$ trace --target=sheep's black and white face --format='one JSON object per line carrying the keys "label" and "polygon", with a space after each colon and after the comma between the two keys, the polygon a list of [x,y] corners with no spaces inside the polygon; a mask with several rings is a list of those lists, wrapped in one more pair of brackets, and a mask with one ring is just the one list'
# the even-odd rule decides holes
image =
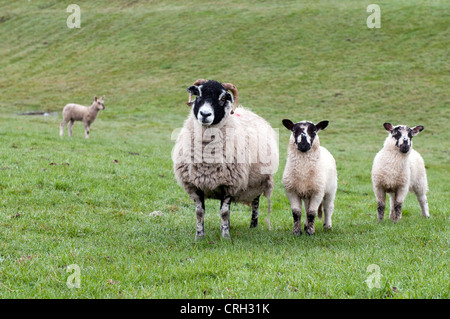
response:
{"label": "sheep's black and white face", "polygon": [[231,94],[227,92],[219,82],[210,80],[205,83],[198,86],[192,85],[186,90],[191,94],[197,96],[193,103],[193,113],[196,118],[202,125],[207,126],[218,124],[226,118],[230,113],[233,98]]}
{"label": "sheep's black and white face", "polygon": [[388,138],[391,142],[395,143],[395,145],[399,150],[400,152],[404,153],[408,153],[412,146],[412,137],[416,135],[425,128],[422,126],[415,126],[414,128],[410,128],[405,125],[399,125],[394,127],[391,123],[384,123],[384,127],[390,134]]}
{"label": "sheep's black and white face", "polygon": [[321,121],[316,125],[309,121],[305,121],[299,122],[295,124],[291,121],[285,118],[282,122],[285,127],[292,132],[292,137],[296,146],[298,150],[302,152],[306,152],[310,150],[319,131],[325,129],[328,125],[329,121]]}

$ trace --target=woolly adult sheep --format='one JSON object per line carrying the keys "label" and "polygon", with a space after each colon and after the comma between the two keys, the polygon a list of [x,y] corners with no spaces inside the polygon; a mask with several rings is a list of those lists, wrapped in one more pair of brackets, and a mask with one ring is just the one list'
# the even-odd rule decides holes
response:
{"label": "woolly adult sheep", "polygon": [[329,229],[332,227],[331,218],[334,208],[334,200],[337,188],[337,177],[336,164],[334,158],[328,150],[320,145],[319,138],[317,133],[328,126],[329,121],[322,121],[315,125],[308,121],[304,121],[294,124],[290,119],[284,119],[282,122],[285,127],[292,132],[289,140],[287,161],[282,180],[291,206],[294,222],[294,227],[293,231],[294,235],[301,235],[301,211],[302,201],[304,201],[306,214],[306,218],[304,227],[307,234],[312,236],[315,232],[314,222],[317,211],[321,219],[321,213],[320,206],[323,206],[324,214],[324,228]]}
{"label": "woolly adult sheep", "polygon": [[63,120],[60,125],[60,136],[63,137],[65,125],[68,123],[68,133],[70,138],[72,135],[72,127],[75,121],[82,121],[85,129],[85,138],[89,138],[90,129],[90,125],[94,122],[97,117],[99,110],[105,110],[104,99],[103,95],[99,100],[95,95],[93,104],[89,107],[77,104],[70,103],[66,105],[63,109]]}
{"label": "woolly adult sheep", "polygon": [[383,148],[375,155],[371,173],[373,188],[377,202],[377,220],[381,221],[384,217],[386,193],[390,194],[390,211],[389,218],[395,222],[401,219],[402,211],[402,205],[408,192],[411,191],[415,193],[421,208],[423,217],[429,217],[428,204],[426,194],[428,187],[425,167],[423,159],[418,152],[412,149],[412,138],[424,129],[421,125],[410,128],[405,125],[394,126],[389,123],[383,123],[384,127],[389,133],[384,143]]}
{"label": "woolly adult sheep", "polygon": [[[220,200],[221,229],[223,238],[230,238],[230,206],[231,202],[250,204],[252,208],[252,214],[250,228],[258,226],[259,199],[262,194],[268,199],[270,215],[270,197],[274,186],[273,175],[278,167],[278,149],[277,136],[269,124],[262,118],[249,110],[238,106],[238,90],[232,83],[221,83],[216,81],[199,79],[187,89],[189,93],[189,100],[187,104],[191,107],[191,111],[178,136],[172,154],[175,177],[196,205],[196,216],[197,220],[196,239],[204,236],[205,199],[209,198]],[[190,100],[192,95],[196,96],[195,101]]]}

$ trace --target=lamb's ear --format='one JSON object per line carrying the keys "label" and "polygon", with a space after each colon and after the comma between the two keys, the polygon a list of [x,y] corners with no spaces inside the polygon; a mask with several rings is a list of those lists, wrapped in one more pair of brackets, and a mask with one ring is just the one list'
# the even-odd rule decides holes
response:
{"label": "lamb's ear", "polygon": [[384,123],[383,125],[386,130],[391,133],[394,127],[393,126],[391,123]]}
{"label": "lamb's ear", "polygon": [[104,96],[103,96],[99,99],[103,101],[104,100]]}
{"label": "lamb's ear", "polygon": [[94,101],[97,102],[97,96],[94,96]]}
{"label": "lamb's ear", "polygon": [[420,126],[416,126],[412,128],[412,136],[415,136],[416,135],[424,129],[424,126],[418,125]]}
{"label": "lamb's ear", "polygon": [[289,130],[293,130],[292,129],[294,125],[294,124],[291,120],[287,119],[283,119],[282,122],[285,127]]}
{"label": "lamb's ear", "polygon": [[316,131],[319,132],[319,131],[324,129],[328,126],[329,122],[330,121],[324,120],[326,121],[322,121],[315,125],[316,127]]}
{"label": "lamb's ear", "polygon": [[191,94],[194,95],[199,95],[199,91],[198,86],[193,85],[191,86],[186,90]]}

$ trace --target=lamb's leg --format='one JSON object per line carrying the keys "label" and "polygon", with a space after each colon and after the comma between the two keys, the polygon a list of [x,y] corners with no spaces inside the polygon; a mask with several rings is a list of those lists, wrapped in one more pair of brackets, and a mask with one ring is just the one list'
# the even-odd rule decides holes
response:
{"label": "lamb's leg", "polygon": [[312,196],[309,200],[305,201],[306,218],[305,227],[304,225],[305,230],[308,235],[314,235],[315,233],[314,221],[318,210],[318,208],[322,201],[324,196],[323,192],[322,194],[316,194]]}
{"label": "lamb's leg", "polygon": [[84,124],[85,133],[85,137],[86,139],[89,138],[90,129],[90,125],[86,122],[82,123]]}
{"label": "lamb's leg", "polygon": [[70,120],[68,126],[68,133],[69,137],[72,137],[72,128],[74,124],[74,120]]}
{"label": "lamb's leg", "polygon": [[421,208],[423,217],[428,218],[429,216],[429,211],[427,198],[425,193],[416,193],[416,196]]}
{"label": "lamb's leg", "polygon": [[324,198],[323,202],[324,216],[324,223],[323,225],[324,229],[331,229],[332,225],[331,219],[334,209],[334,202],[335,194],[327,194]]}
{"label": "lamb's leg", "polygon": [[397,189],[396,193],[391,196],[391,210],[390,219],[396,222],[400,220],[402,216],[402,205],[404,201],[408,192],[408,187],[403,187],[398,189]]}
{"label": "lamb's leg", "polygon": [[258,220],[259,208],[259,204],[260,196],[259,196],[254,199],[253,200],[251,205],[252,207],[252,215],[251,219],[250,228],[253,228],[258,226]]}
{"label": "lamb's leg", "polygon": [[395,207],[395,193],[389,193],[390,201],[390,206],[389,219],[394,220],[395,218],[394,205]]}
{"label": "lamb's leg", "polygon": [[69,120],[64,119],[63,120],[60,125],[60,131],[59,133],[60,137],[63,137],[64,133],[64,128],[68,121]]}
{"label": "lamb's leg", "polygon": [[196,235],[195,239],[197,240],[204,237],[205,233],[204,232],[204,217],[205,211],[204,196],[204,192],[200,190],[196,189],[197,190],[191,189],[193,190],[188,190],[190,197],[194,202],[196,206],[196,216],[197,220]]}
{"label": "lamb's leg", "polygon": [[318,218],[320,219],[322,218],[323,210],[323,204],[322,202],[319,206],[318,211]]}
{"label": "lamb's leg", "polygon": [[222,237],[225,238],[230,238],[229,230],[230,228],[230,210],[229,210],[232,199],[232,196],[228,195],[225,195],[221,202],[220,214],[221,218],[221,223]]}
{"label": "lamb's leg", "polygon": [[286,194],[289,200],[291,207],[293,218],[294,223],[293,234],[298,236],[301,235],[301,200],[297,194],[295,192],[286,190]]}
{"label": "lamb's leg", "polygon": [[379,188],[375,188],[374,191],[376,197],[377,205],[377,222],[378,222],[382,221],[384,217],[385,205],[386,197],[386,193],[383,189]]}

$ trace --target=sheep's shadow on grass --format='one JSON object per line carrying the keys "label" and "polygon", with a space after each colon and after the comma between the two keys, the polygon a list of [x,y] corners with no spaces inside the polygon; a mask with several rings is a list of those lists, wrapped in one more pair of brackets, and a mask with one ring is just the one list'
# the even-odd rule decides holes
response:
{"label": "sheep's shadow on grass", "polygon": [[272,229],[268,229],[267,223],[261,223],[255,228],[249,228],[250,218],[248,218],[248,221],[244,220],[235,221],[231,220],[230,234],[230,238],[222,238],[220,228],[220,222],[209,225],[210,227],[205,226],[205,236],[199,239],[195,239],[195,228],[188,231],[190,240],[193,245],[200,247],[210,247],[228,245],[243,244],[251,246],[256,243],[263,245],[270,244],[268,245],[282,247],[289,243],[300,243],[308,242],[312,243],[316,241],[329,241],[342,236],[345,232],[342,227],[338,226],[330,229],[324,229],[321,220],[316,225],[316,233],[313,235],[308,235],[304,230],[301,235],[295,235],[292,231],[292,225],[286,227],[285,223],[278,225],[272,223]]}

